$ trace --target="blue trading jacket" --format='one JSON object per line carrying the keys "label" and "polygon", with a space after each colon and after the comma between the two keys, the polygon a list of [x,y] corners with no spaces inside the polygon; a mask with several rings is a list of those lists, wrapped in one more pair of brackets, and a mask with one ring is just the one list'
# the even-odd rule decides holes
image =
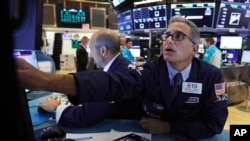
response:
{"label": "blue trading jacket", "polygon": [[[59,120],[58,124],[70,127],[86,127],[97,123],[103,120],[108,117],[111,118],[135,118],[135,116],[133,115],[131,110],[136,110],[134,104],[137,104],[138,102],[137,98],[132,98],[124,100],[114,103],[112,101],[106,102],[77,102],[79,103],[71,102],[76,105],[81,104],[83,105],[79,106],[70,106],[65,109],[64,110]],[[122,72],[127,70],[130,63],[129,61],[120,54],[114,61],[111,65],[108,71],[110,73],[118,72]],[[92,80],[91,80],[90,84],[96,80],[94,79]],[[92,87],[86,85],[86,89]],[[96,92],[96,89],[92,89],[93,92]],[[99,78],[95,78],[99,80],[101,79]],[[126,114],[130,112],[130,115]],[[105,83],[105,81],[102,82]]]}
{"label": "blue trading jacket", "polygon": [[205,55],[204,53],[203,61],[210,63],[212,61],[213,55],[217,52],[222,52],[214,45],[213,45],[207,49],[206,50]]}
{"label": "blue trading jacket", "polygon": [[[227,94],[216,95],[216,91],[215,84],[219,84],[224,82],[222,74],[220,70],[214,66],[196,58],[193,59],[190,74],[186,82],[190,82],[202,84],[201,94],[183,92],[177,96],[173,104],[171,100],[171,90],[170,81],[168,75],[168,71],[166,63],[162,56],[157,60],[150,63],[146,63],[142,68],[136,69],[132,67],[128,71],[121,73],[88,72],[79,73],[73,74],[78,85],[78,93],[77,97],[69,97],[69,99],[77,103],[82,102],[88,102],[93,101],[97,102],[104,101],[119,101],[126,98],[133,97],[140,97],[144,98],[142,104],[148,106],[148,108],[154,117],[164,120],[169,121],[171,128],[171,134],[181,140],[189,139],[192,140],[197,140],[213,136],[222,132],[228,115],[227,104]],[[153,105],[160,105],[162,111],[155,109]],[[150,104],[152,103],[158,103],[156,104]],[[97,81],[90,81],[95,80]]]}
{"label": "blue trading jacket", "polygon": [[132,63],[134,62],[134,57],[131,52],[128,48],[122,46],[120,49],[123,56],[126,58]]}

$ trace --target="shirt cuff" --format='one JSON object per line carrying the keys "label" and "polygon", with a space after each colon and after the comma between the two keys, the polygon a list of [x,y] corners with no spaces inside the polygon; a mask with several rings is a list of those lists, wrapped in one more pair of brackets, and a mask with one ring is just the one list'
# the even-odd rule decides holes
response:
{"label": "shirt cuff", "polygon": [[62,114],[64,110],[65,109],[71,105],[60,105],[56,107],[58,108],[55,109],[55,115],[57,125],[59,121]]}

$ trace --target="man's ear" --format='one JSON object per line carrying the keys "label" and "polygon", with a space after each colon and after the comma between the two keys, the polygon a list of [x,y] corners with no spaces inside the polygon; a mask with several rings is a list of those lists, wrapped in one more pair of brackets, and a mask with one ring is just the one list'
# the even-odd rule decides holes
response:
{"label": "man's ear", "polygon": [[106,46],[102,46],[100,49],[102,56],[106,56],[108,53],[108,48]]}
{"label": "man's ear", "polygon": [[199,45],[198,44],[194,44],[193,50],[194,56],[198,51]]}

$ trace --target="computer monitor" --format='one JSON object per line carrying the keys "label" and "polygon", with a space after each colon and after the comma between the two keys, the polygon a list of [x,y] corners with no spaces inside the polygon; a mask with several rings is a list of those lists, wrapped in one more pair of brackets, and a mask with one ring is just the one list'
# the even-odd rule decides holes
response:
{"label": "computer monitor", "polygon": [[176,15],[180,15],[192,21],[196,24],[198,28],[207,29],[212,29],[213,27],[215,13],[215,9],[216,5],[215,2],[207,2],[205,3],[172,3],[171,6],[171,17],[175,16]]}
{"label": "computer monitor", "polygon": [[134,57],[138,57],[141,56],[141,51],[140,47],[138,47],[134,48],[136,47],[132,48],[131,47],[130,51]]}
{"label": "computer monitor", "polygon": [[243,39],[241,36],[221,36],[220,39],[220,49],[242,49],[242,45]]}
{"label": "computer monitor", "polygon": [[86,15],[86,11],[83,9],[79,9],[67,8],[63,8],[61,9],[60,10],[60,22],[62,23],[75,24],[79,24],[86,23],[87,20]]}
{"label": "computer monitor", "polygon": [[120,33],[121,32],[133,31],[133,23],[132,25],[133,20],[132,16],[132,12],[129,8],[129,10],[124,11],[117,14],[118,29]]}
{"label": "computer monitor", "polygon": [[21,50],[15,49],[13,52],[13,57],[16,58],[22,58],[28,62],[36,68],[38,68],[38,63],[35,50]]}
{"label": "computer monitor", "polygon": [[56,13],[56,17],[57,27],[77,28],[82,28],[83,24],[91,22],[90,21],[90,17],[89,15],[90,9],[86,7],[72,8],[67,8],[65,7],[61,4],[57,4]]}
{"label": "computer monitor", "polygon": [[203,43],[201,43],[200,45],[199,43],[198,52],[198,53],[202,53],[202,55],[205,51],[205,47]]}
{"label": "computer monitor", "polygon": [[134,30],[145,30],[154,29],[152,30],[159,29],[165,29],[167,26],[167,8],[166,4],[162,4],[160,5],[155,5],[143,7],[139,7],[133,8],[133,16]]}
{"label": "computer monitor", "polygon": [[18,0],[7,0],[9,1],[10,9],[7,10],[10,11],[11,16],[10,19],[12,20],[11,24],[14,31],[13,35],[14,47],[16,49],[27,49],[34,50],[32,49],[40,50],[41,48],[42,22],[43,16],[43,5],[39,5],[41,0],[35,0],[35,2],[34,2],[30,0],[22,0],[22,2]]}
{"label": "computer monitor", "polygon": [[[25,60],[33,66],[38,69],[39,68],[36,54],[35,50],[24,50],[14,49],[13,53],[13,57],[16,58],[21,58]],[[25,91],[27,94],[30,90],[29,89],[25,89]]]}
{"label": "computer monitor", "polygon": [[250,64],[250,50],[243,50],[241,58],[241,63],[245,63]]}
{"label": "computer monitor", "polygon": [[115,7],[119,6],[120,5],[127,0],[110,0],[111,4]]}
{"label": "computer monitor", "polygon": [[238,1],[226,0],[222,0],[220,4],[217,21],[216,25],[216,29],[243,29],[245,30],[250,29],[250,23],[249,25],[250,19],[250,3],[246,1]]}
{"label": "computer monitor", "polygon": [[[8,101],[7,108],[2,108],[4,115],[1,120],[7,124],[2,124],[1,140],[6,140],[11,141],[18,140],[33,141],[35,140],[35,136],[32,125],[30,113],[28,105],[27,96],[24,90],[21,86],[17,78],[16,65],[13,56],[13,49],[26,49],[35,50],[36,46],[36,41],[40,43],[41,37],[42,17],[43,9],[42,9],[44,1],[40,0],[9,0],[7,1],[2,1],[0,8],[6,12],[0,14],[2,18],[3,22],[0,28],[5,35],[0,39],[2,44],[7,44],[8,46],[1,47],[0,56],[4,59],[0,59],[1,64],[5,66],[1,68],[1,74],[5,75],[1,79],[1,84],[0,88],[4,91],[1,96],[2,100]],[[20,15],[23,11],[24,15]],[[37,47],[41,48],[39,45]]]}
{"label": "computer monitor", "polygon": [[73,36],[72,33],[66,32],[64,32],[60,35],[62,35],[62,40],[72,40]]}
{"label": "computer monitor", "polygon": [[222,50],[222,59],[223,63],[236,63],[240,62],[240,56],[241,56],[240,54],[241,50],[233,49],[228,49],[226,50]]}

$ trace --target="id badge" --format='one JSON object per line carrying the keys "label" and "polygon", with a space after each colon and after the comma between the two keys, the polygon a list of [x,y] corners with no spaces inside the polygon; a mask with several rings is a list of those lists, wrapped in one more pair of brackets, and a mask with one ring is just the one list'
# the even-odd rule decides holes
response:
{"label": "id badge", "polygon": [[201,94],[202,92],[202,83],[198,83],[188,82],[183,82],[182,88],[182,92],[187,93],[197,94]]}

